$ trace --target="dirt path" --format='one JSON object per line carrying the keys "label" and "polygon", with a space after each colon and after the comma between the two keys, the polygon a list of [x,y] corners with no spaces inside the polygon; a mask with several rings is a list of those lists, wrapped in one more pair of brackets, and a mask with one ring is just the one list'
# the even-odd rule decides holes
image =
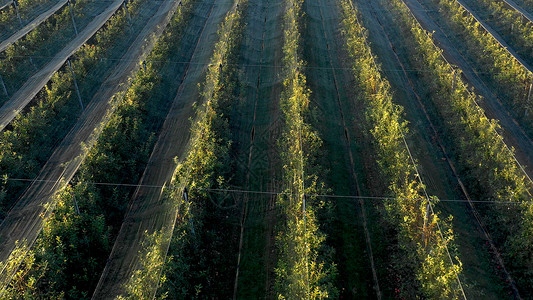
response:
{"label": "dirt path", "polygon": [[72,55],[96,33],[117,10],[122,4],[123,0],[116,0],[109,5],[106,10],[92,20],[79,35],[75,38],[52,59],[48,64],[27,80],[24,84],[0,109],[0,131],[2,131],[31,101],[50,79],[64,64],[68,58]]}
{"label": "dirt path", "polygon": [[[100,133],[116,107],[116,101],[112,101],[113,95],[127,88],[127,79],[135,73],[139,66],[138,62],[143,59],[151,50],[157,37],[161,34],[169,19],[168,12],[173,12],[176,8],[178,2],[166,1],[146,24],[113,72],[101,86],[78,121],[51,156],[37,177],[12,209],[0,226],[0,240],[2,244],[0,248],[0,261],[5,261],[13,249],[17,240],[26,240],[29,245],[33,243],[41,230],[42,222],[51,212],[45,206],[54,206],[54,195],[66,186],[84,160],[89,150],[94,144]],[[7,274],[1,273],[2,278]]]}
{"label": "dirt path", "polygon": [[55,5],[51,8],[38,16],[18,31],[5,40],[0,43],[0,52],[4,51],[7,48],[16,42],[27,34],[32,30],[45,21],[52,15],[62,8],[70,0],[61,0]]}
{"label": "dirt path", "polygon": [[[274,3],[270,7],[282,10],[278,14],[272,16],[272,20],[267,23],[266,47],[264,64],[271,67],[265,70],[271,76],[263,76],[264,80],[260,88],[261,97],[265,97],[266,101],[258,105],[258,111],[264,111],[268,113],[268,123],[262,126],[263,123],[257,120],[255,133],[257,142],[257,154],[253,160],[254,168],[262,169],[261,177],[255,184],[260,184],[260,190],[265,190],[269,192],[279,192],[282,164],[277,142],[281,136],[282,122],[281,109],[279,103],[283,86],[281,75],[283,71],[281,66],[283,55],[282,51],[283,31],[281,25],[283,21],[285,3]],[[265,256],[264,275],[264,299],[276,298],[274,291],[275,275],[274,269],[277,265],[276,238],[277,233],[276,226],[279,214],[276,194],[261,198],[261,203],[265,203],[264,210],[266,214],[266,234],[261,236],[267,245],[262,249]]]}
{"label": "dirt path", "polygon": [[194,115],[194,109],[192,105],[199,96],[198,84],[202,81],[210,59],[217,36],[218,25],[232,6],[231,1],[222,1],[215,4],[203,3],[198,12],[200,16],[195,24],[190,24],[191,36],[196,37],[188,41],[193,44],[184,44],[190,51],[190,63],[180,66],[184,68],[180,86],[171,108],[166,118],[143,175],[131,200],[127,215],[122,225],[109,259],[92,299],[111,299],[123,293],[123,286],[126,281],[137,268],[138,256],[145,230],[151,233],[166,228],[171,229],[175,216],[175,211],[169,208],[168,204],[160,200],[162,188],[149,187],[168,185],[176,167],[174,157],[184,158],[190,138],[190,117]]}
{"label": "dirt path", "polygon": [[508,110],[499,98],[477,74],[469,62],[460,54],[455,45],[448,37],[443,29],[424,11],[425,7],[415,0],[406,0],[405,2],[417,19],[427,31],[434,32],[433,38],[439,47],[444,51],[443,53],[447,60],[461,69],[467,82],[474,87],[476,93],[482,96],[486,100],[479,103],[489,118],[493,118],[498,120],[503,129],[502,135],[507,145],[515,147],[515,154],[519,162],[526,167],[526,171],[529,177],[533,178],[533,145],[533,141],[520,126],[517,121],[513,118]]}

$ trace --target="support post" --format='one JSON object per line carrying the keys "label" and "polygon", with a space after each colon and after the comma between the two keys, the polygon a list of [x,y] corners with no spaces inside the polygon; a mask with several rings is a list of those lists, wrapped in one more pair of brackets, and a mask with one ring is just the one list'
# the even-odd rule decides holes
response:
{"label": "support post", "polygon": [[9,95],[7,89],[3,80],[2,76],[0,74],[0,82],[2,86],[4,92],[7,98],[9,98]]}
{"label": "support post", "polygon": [[36,65],[32,57],[33,56],[29,56],[30,63],[31,63],[34,68],[35,71],[38,71],[39,70]]}
{"label": "support post", "polygon": [[533,76],[530,85],[527,99],[526,104],[526,109],[524,113],[525,115],[525,117],[527,117],[529,113],[529,107],[532,105],[531,100],[533,92]]}
{"label": "support post", "polygon": [[304,192],[302,199],[302,207],[304,226],[304,230],[305,250],[305,257],[306,273],[307,293],[309,296],[309,274],[308,249],[309,251],[308,246],[306,234],[307,233],[306,226],[306,196]]}
{"label": "support post", "polygon": [[78,98],[82,111],[84,110],[84,107],[79,89],[71,63],[70,59],[67,59],[67,63],[69,67],[73,80],[76,90],[76,91]]}
{"label": "support post", "polygon": [[75,197],[74,195],[73,198],[73,199],[75,210],[78,216],[79,214],[80,216],[80,213],[76,198]]}
{"label": "support post", "polygon": [[[188,202],[188,191],[187,187],[184,187],[183,192],[183,198],[184,202]],[[189,223],[190,229],[192,234],[195,235],[195,233],[194,226],[192,222],[193,222],[193,218],[191,218],[189,219]],[[197,243],[194,243],[194,247],[197,248]]]}
{"label": "support post", "polygon": [[427,238],[426,233],[430,215],[431,204],[430,203],[430,199],[428,199],[427,202],[426,213],[424,217],[423,229],[423,233],[422,234],[424,243],[424,247],[427,247]]}
{"label": "support post", "polygon": [[71,1],[69,0],[67,1],[71,17],[73,25],[76,35],[77,37],[78,33],[77,27],[75,22],[73,10],[71,6]]}
{"label": "support post", "polygon": [[124,8],[126,15],[128,19],[128,21],[130,24],[131,26],[131,17],[128,11],[128,9],[127,4],[128,0],[124,0],[123,3]]}
{"label": "support post", "polygon": [[13,2],[12,2],[15,8],[16,13],[21,27],[23,27],[23,23],[19,12],[17,0],[13,0]]}
{"label": "support post", "polygon": [[533,93],[532,89],[533,91],[533,76],[531,79],[531,83],[529,85],[529,92],[527,96],[527,102],[530,102],[531,100],[531,94]]}
{"label": "support post", "polygon": [[453,92],[455,89],[456,77],[457,73],[455,69],[453,71],[452,89]]}
{"label": "support post", "polygon": [[186,186],[183,191],[183,197],[185,202],[188,202],[188,190]]}

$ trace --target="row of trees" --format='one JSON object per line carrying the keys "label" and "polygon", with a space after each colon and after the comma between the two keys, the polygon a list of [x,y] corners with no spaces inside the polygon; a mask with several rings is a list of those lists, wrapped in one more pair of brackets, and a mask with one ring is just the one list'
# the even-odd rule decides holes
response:
{"label": "row of trees", "polygon": [[[351,0],[340,0],[343,16],[343,27],[342,31],[352,63],[352,69],[357,83],[356,94],[363,106],[367,124],[365,126],[369,131],[381,174],[389,186],[389,190],[396,199],[385,204],[388,214],[388,221],[397,228],[399,246],[404,253],[402,265],[413,267],[415,278],[401,278],[400,295],[407,297],[414,297],[409,290],[415,286],[423,296],[431,299],[440,298],[458,298],[462,296],[462,289],[457,277],[461,271],[461,263],[457,257],[452,261],[447,248],[453,248],[454,235],[448,220],[444,221],[434,214],[432,207],[438,202],[435,197],[428,200],[403,135],[407,132],[407,122],[403,119],[401,106],[394,104],[390,84],[382,75],[381,67],[377,65],[367,40],[367,32],[358,21],[357,10]],[[439,223],[447,225],[439,227]]]}
{"label": "row of trees", "polygon": [[[23,85],[30,76],[43,66],[75,36],[75,33],[68,6],[66,6],[55,14],[51,16],[44,22],[9,47],[0,54],[0,74],[5,84],[10,97]],[[90,21],[86,14],[99,5],[89,0],[79,0],[71,7],[79,30]],[[8,99],[3,90],[0,93],[0,104],[2,104]]]}
{"label": "row of trees", "polygon": [[[229,128],[229,112],[236,101],[239,86],[236,65],[244,27],[243,16],[248,4],[246,0],[236,2],[233,8],[226,16],[217,33],[218,40],[209,64],[205,80],[200,87],[201,91],[194,121],[191,128],[191,136],[185,158],[176,158],[177,165],[170,186],[164,189],[164,198],[171,203],[170,209],[178,211],[174,225],[151,234],[147,233],[147,237],[140,252],[140,266],[126,285],[126,294],[123,298],[140,299],[152,294],[155,286],[158,288],[157,299],[165,299],[214,298],[224,296],[231,297],[236,245],[236,239],[231,233],[232,228],[223,223],[225,218],[217,207],[227,205],[225,194],[214,194],[208,190],[215,189],[225,190],[229,188],[232,177],[232,162],[230,158],[230,151],[232,144]],[[188,188],[186,200],[184,194],[184,186]],[[153,276],[162,272],[162,276]]]}
{"label": "row of trees", "polygon": [[[69,69],[66,64],[60,71],[55,74],[43,90],[39,93],[34,101],[35,105],[18,115],[6,129],[0,133],[0,175],[9,178],[22,178],[27,179],[34,178],[45,163],[57,144],[62,140],[79,115],[81,108],[75,91],[74,80]],[[123,52],[128,46],[127,41],[133,37],[135,33],[124,34],[128,24],[125,12],[121,11],[113,16],[100,31],[72,57],[72,67],[81,92],[82,99],[85,105],[104,80],[106,76],[115,66],[117,62],[101,61],[115,52]],[[0,196],[0,212],[2,217],[28,184],[28,182],[12,181],[5,181],[0,184],[0,189],[4,194]],[[130,3],[129,12],[131,16],[137,16],[142,0],[137,0]],[[138,21],[138,26],[144,25]]]}
{"label": "row of trees", "polygon": [[518,0],[514,2],[516,2],[526,9],[526,10],[530,12],[533,11],[533,0]]}
{"label": "row of trees", "polygon": [[[446,21],[461,35],[466,36],[462,40],[469,52],[475,54],[470,56],[477,64],[484,77],[488,78],[492,84],[496,85],[501,97],[509,107],[509,109],[513,115],[532,136],[533,134],[533,118],[530,117],[533,112],[533,101],[528,100],[531,87],[533,83],[533,74],[529,71],[508,52],[490,33],[486,31],[476,19],[462,6],[455,0],[436,0],[441,13],[446,17]],[[524,45],[528,45],[531,52],[533,34],[531,25],[517,25],[516,30],[523,30]],[[493,11],[501,17],[506,15],[499,12]]]}
{"label": "row of trees", "polygon": [[508,40],[511,47],[518,52],[520,56],[531,64],[533,64],[533,24],[525,19],[520,12],[510,7],[503,1],[497,1],[481,0],[480,5],[476,5],[476,7],[480,7],[488,16],[486,20],[494,29],[501,31]]}
{"label": "row of trees", "polygon": [[[21,25],[17,15],[17,10],[11,3],[8,7],[0,11],[0,40],[6,38],[20,28],[21,28]],[[18,7],[18,12],[21,19],[23,25],[32,19],[29,18],[35,17],[35,11],[37,11],[43,7],[49,7],[53,1],[49,0],[21,0],[17,1]]]}
{"label": "row of trees", "polygon": [[314,167],[316,154],[322,142],[318,134],[305,120],[309,112],[309,101],[310,91],[306,85],[306,78],[303,72],[304,63],[301,58],[301,38],[302,0],[287,1],[283,24],[283,50],[284,80],[280,103],[283,123],[281,136],[277,143],[281,153],[283,193],[278,196],[277,200],[282,212],[278,226],[277,240],[278,262],[275,271],[276,275],[275,290],[278,299],[312,299],[335,298],[338,292],[333,285],[336,274],[336,267],[333,263],[331,249],[325,246],[325,236],[320,230],[316,216],[317,210],[325,203],[320,203],[315,196],[325,189]]}
{"label": "row of trees", "polygon": [[523,203],[519,205],[491,205],[486,218],[497,244],[502,252],[507,266],[514,275],[522,289],[531,296],[533,256],[533,204],[531,200],[532,182],[525,177],[513,154],[513,149],[508,148],[498,133],[501,129],[497,121],[488,119],[481,108],[477,105],[478,97],[470,92],[467,86],[461,79],[460,73],[447,63],[442,55],[442,51],[435,46],[430,34],[424,31],[411,14],[404,2],[395,0],[390,3],[391,10],[395,12],[399,25],[408,35],[406,42],[410,48],[415,49],[415,57],[411,60],[416,68],[426,70],[421,78],[431,92],[431,103],[437,109],[438,115],[437,123],[444,129],[451,149],[457,149],[451,154],[458,161],[461,174],[468,184],[472,195],[479,199]]}
{"label": "row of trees", "polygon": [[[169,101],[165,93],[169,87],[168,81],[174,80],[163,78],[159,72],[163,67],[172,68],[165,61],[176,52],[186,25],[191,15],[191,1],[183,1],[169,26],[148,57],[151,62],[146,64],[146,69],[140,69],[136,77],[132,79],[131,86],[125,94],[114,95],[121,98],[114,115],[105,127],[96,144],[90,151],[84,163],[70,186],[58,196],[58,203],[50,219],[45,222],[42,233],[34,246],[30,251],[22,267],[12,282],[5,297],[9,299],[34,298],[57,299],[89,299],[104,267],[133,189],[129,187],[94,185],[93,182],[131,183],[137,181],[142,173],[154,142],[154,136],[160,128],[156,125]],[[150,1],[138,0],[149,5]]]}

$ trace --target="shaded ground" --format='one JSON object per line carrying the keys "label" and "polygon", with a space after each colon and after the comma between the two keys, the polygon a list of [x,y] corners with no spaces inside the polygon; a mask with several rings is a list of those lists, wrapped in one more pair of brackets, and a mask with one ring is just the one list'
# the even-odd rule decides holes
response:
{"label": "shaded ground", "polygon": [[[281,72],[282,21],[284,4],[280,1],[262,0],[250,0],[246,22],[248,25],[245,31],[241,53],[240,63],[241,67],[242,99],[233,117],[236,121],[232,126],[235,154],[232,158],[237,161],[237,171],[235,181],[243,183],[242,190],[279,192],[280,166],[278,148],[276,143],[279,137],[281,123],[279,107],[279,100],[282,87]],[[274,195],[249,193],[243,195],[242,242],[240,268],[236,280],[235,297],[244,299],[273,298],[272,289],[274,282],[273,270],[277,262],[274,251],[275,243],[274,239],[275,235],[274,226],[277,213]]]}

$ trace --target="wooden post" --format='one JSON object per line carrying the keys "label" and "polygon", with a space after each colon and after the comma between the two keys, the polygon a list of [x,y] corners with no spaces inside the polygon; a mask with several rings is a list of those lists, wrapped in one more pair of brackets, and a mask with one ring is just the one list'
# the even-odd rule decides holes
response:
{"label": "wooden post", "polygon": [[7,98],[9,98],[9,95],[7,89],[3,80],[2,76],[0,74],[0,82],[3,88],[3,90]]}
{"label": "wooden post", "polygon": [[71,74],[73,79],[77,94],[82,111],[84,110],[84,107],[81,96],[75,75],[73,69],[71,65],[70,59],[67,59],[67,63],[69,68],[71,72]]}
{"label": "wooden post", "polygon": [[[184,187],[183,192],[183,198],[184,202],[188,202],[188,191],[187,187]],[[195,232],[193,222],[193,218],[190,218],[189,221],[189,226],[192,234],[195,235]],[[197,244],[198,243],[194,242],[194,247],[197,248]]]}
{"label": "wooden post", "polygon": [[70,0],[67,1],[71,17],[73,25],[76,35],[77,37],[78,33],[78,32],[74,17],[74,14],[72,9]]}
{"label": "wooden post", "polygon": [[527,117],[529,113],[529,108],[532,104],[531,101],[533,90],[533,77],[530,85],[527,99],[526,104],[526,109],[524,113],[525,115],[525,117]]}
{"label": "wooden post", "polygon": [[33,56],[29,56],[30,63],[31,63],[34,68],[35,71],[38,71],[38,69],[32,57]]}

